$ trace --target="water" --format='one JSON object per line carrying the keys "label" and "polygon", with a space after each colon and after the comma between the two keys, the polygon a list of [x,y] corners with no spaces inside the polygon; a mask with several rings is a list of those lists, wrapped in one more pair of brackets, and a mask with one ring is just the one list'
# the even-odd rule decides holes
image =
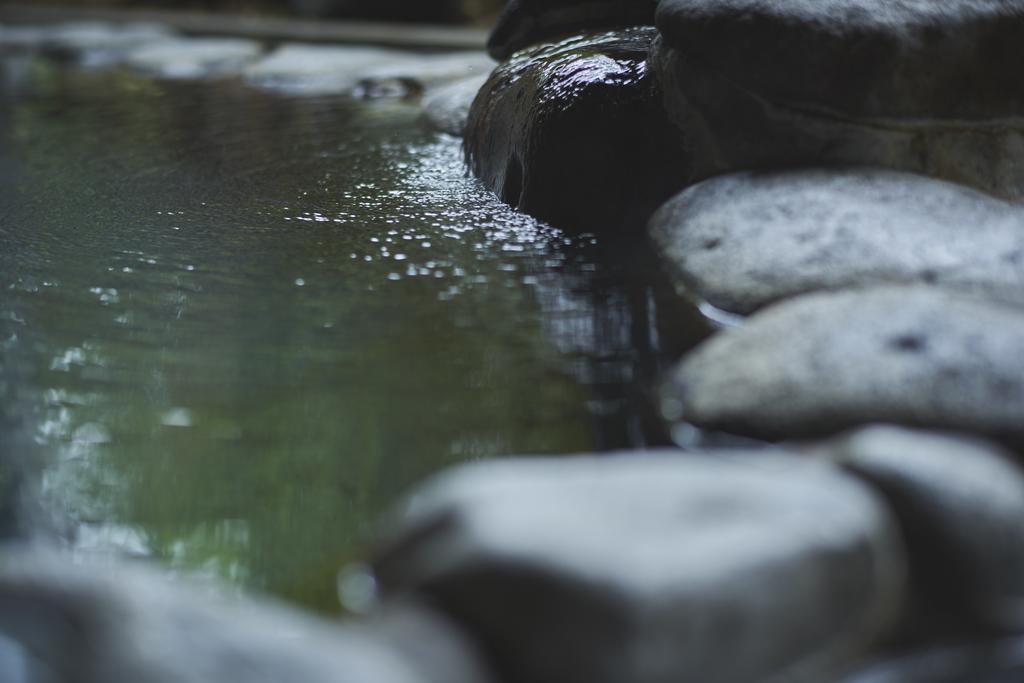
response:
{"label": "water", "polygon": [[558,453],[629,446],[660,441],[648,394],[667,357],[706,333],[688,306],[668,311],[661,301],[664,288],[642,254],[589,236],[568,236],[507,209],[464,174],[459,141],[423,130],[410,103],[283,98],[230,82],[173,85],[118,71],[78,68],[38,58],[4,60],[0,125],[0,380],[8,467],[31,456],[46,514],[77,552],[121,552],[155,559],[174,569],[211,575],[326,611],[336,610],[335,578],[339,569],[362,556],[379,515],[413,484],[451,463],[514,453]]}

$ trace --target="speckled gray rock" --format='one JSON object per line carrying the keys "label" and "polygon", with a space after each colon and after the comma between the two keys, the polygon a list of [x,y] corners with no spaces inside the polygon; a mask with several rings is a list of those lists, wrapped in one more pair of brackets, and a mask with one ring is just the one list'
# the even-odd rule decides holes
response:
{"label": "speckled gray rock", "polygon": [[256,41],[234,38],[180,38],[155,41],[130,50],[124,57],[124,61],[134,68],[166,78],[193,79],[215,76],[224,76],[240,73],[243,67],[257,59],[263,52],[263,46]]}
{"label": "speckled gray rock", "polygon": [[427,125],[436,130],[456,136],[462,136],[465,131],[471,105],[477,94],[487,79],[485,76],[474,76],[440,87],[425,97],[423,104],[423,118]]}
{"label": "speckled gray rock", "polygon": [[1013,632],[1024,632],[1024,473],[1011,454],[991,444],[962,437],[907,430],[889,426],[873,426],[816,447],[822,454],[852,470],[884,495],[899,520],[909,547],[912,582],[923,591],[923,600],[933,608],[961,615],[961,621]]}
{"label": "speckled gray rock", "polygon": [[244,70],[244,79],[253,85],[295,94],[314,95],[349,94],[362,82],[407,79],[425,89],[470,76],[487,73],[493,64],[484,53],[464,52],[435,55],[424,55],[411,52],[367,47],[286,44]]}
{"label": "speckled gray rock", "polygon": [[821,463],[764,452],[724,452],[716,455],[665,452],[497,461],[459,468],[429,483],[412,497],[403,517],[378,553],[375,568],[384,594],[424,593],[477,635],[507,679],[535,683],[676,683],[682,680],[731,682],[824,680],[824,674],[858,653],[883,631],[902,602],[904,562],[887,510],[868,487]]}
{"label": "speckled gray rock", "polygon": [[889,283],[937,283],[1024,307],[1024,209],[970,189],[930,178],[881,169],[853,168],[738,173],[708,180],[677,195],[659,210],[650,223],[652,234],[680,282],[713,305],[732,312],[747,313],[781,299],[816,290]]}
{"label": "speckled gray rock", "polygon": [[109,683],[113,681],[145,681],[149,683],[209,683],[220,681],[315,683],[487,683],[489,678],[461,634],[445,618],[406,604],[363,624],[343,626],[276,605],[247,600],[228,601],[196,587],[171,582],[155,574],[115,564],[72,565],[69,557],[6,548],[0,555],[0,638],[5,646],[0,653],[0,670],[28,670],[28,680],[52,683]]}
{"label": "speckled gray rock", "polygon": [[689,141],[694,160],[693,181],[734,170],[802,165],[852,164],[885,166],[958,181],[1009,198],[1024,197],[1024,88],[1014,66],[1024,46],[1024,14],[1020,0],[905,0],[661,0],[656,21],[664,39],[651,60],[665,88],[666,104]]}
{"label": "speckled gray rock", "polygon": [[683,359],[674,371],[665,395],[685,420],[697,425],[752,436],[778,438],[822,435],[873,421],[984,433],[1024,443],[1024,374],[1020,373],[1024,356],[1024,312],[931,286],[887,286],[801,296],[760,311],[740,326],[715,335]]}

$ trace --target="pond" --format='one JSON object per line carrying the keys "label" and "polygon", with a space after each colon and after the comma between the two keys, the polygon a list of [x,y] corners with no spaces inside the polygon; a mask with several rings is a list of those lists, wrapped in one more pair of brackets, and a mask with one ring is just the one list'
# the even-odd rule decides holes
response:
{"label": "pond", "polygon": [[460,140],[424,129],[415,102],[283,97],[230,81],[195,83],[162,81],[115,69],[92,69],[37,57],[4,57],[0,95],[0,411],[20,428],[2,427],[7,468],[18,461],[37,476],[35,525],[53,529],[80,553],[122,552],[156,559],[170,568],[217,577],[324,611],[338,610],[335,581],[339,568],[360,557],[376,521],[414,483],[453,463],[515,453],[551,454],[663,443],[651,398],[657,369],[707,332],[697,313],[671,296],[637,236],[616,245],[591,235],[567,235],[511,210],[465,175]]}

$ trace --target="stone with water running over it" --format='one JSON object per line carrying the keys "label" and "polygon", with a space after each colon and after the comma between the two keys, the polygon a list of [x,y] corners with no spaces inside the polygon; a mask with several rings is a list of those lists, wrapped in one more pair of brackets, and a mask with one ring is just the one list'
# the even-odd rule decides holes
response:
{"label": "stone with water running over it", "polygon": [[768,304],[810,291],[889,283],[933,283],[1024,307],[1024,209],[965,187],[917,175],[872,168],[819,168],[741,173],[717,177],[683,191],[659,209],[650,222],[651,233],[681,284],[717,307],[737,313],[749,313]]}
{"label": "stone with water running over it", "polygon": [[933,286],[911,286],[884,286],[804,295],[767,308],[748,318],[742,326],[718,333],[685,357],[672,373],[665,400],[685,420],[698,426],[769,439],[823,435],[874,421],[985,434],[1024,444],[1024,374],[1020,373],[1024,350],[1024,311]]}
{"label": "stone with water running over it", "polygon": [[660,0],[656,21],[663,38],[652,60],[666,93],[666,105],[688,139],[695,163],[693,181],[735,170],[803,165],[854,164],[891,167],[954,180],[1009,198],[1024,197],[1024,122],[1024,85],[1017,66],[1024,55],[1024,5],[1018,0],[906,0]]}
{"label": "stone with water running over it", "polygon": [[863,651],[885,629],[901,606],[904,572],[902,550],[886,508],[869,488],[826,464],[763,451],[700,454],[665,452],[497,461],[459,468],[442,475],[414,493],[394,531],[384,539],[374,566],[384,594],[423,593],[476,634],[506,679],[536,683],[674,683],[683,680],[747,683],[776,676],[812,675],[821,679]]}
{"label": "stone with water running over it", "polygon": [[656,83],[647,70],[648,50],[656,34],[653,28],[640,28],[574,37],[520,51],[497,67],[474,101],[466,128],[465,145],[470,167],[483,183],[510,205],[562,228],[589,231],[628,226],[644,221],[654,209],[684,184],[687,156],[676,143],[678,137],[665,117]]}

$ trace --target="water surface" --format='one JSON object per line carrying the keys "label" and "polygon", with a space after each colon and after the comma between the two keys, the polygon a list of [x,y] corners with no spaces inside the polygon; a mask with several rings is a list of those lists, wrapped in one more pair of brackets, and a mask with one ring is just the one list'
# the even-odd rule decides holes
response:
{"label": "water surface", "polygon": [[229,82],[190,84],[159,82],[123,71],[94,70],[24,57],[3,60],[0,121],[0,393],[7,419],[19,418],[21,431],[6,426],[7,459],[29,455],[41,477],[47,514],[78,552],[129,552],[323,609],[337,609],[334,579],[339,568],[359,556],[378,516],[413,484],[447,465],[506,453],[560,453],[643,444],[653,439],[643,396],[665,354],[665,334],[674,327],[693,328],[692,316],[660,314],[646,265],[616,263],[596,237],[565,235],[503,206],[464,174],[459,141],[421,128],[414,104],[326,99],[288,99]]}

